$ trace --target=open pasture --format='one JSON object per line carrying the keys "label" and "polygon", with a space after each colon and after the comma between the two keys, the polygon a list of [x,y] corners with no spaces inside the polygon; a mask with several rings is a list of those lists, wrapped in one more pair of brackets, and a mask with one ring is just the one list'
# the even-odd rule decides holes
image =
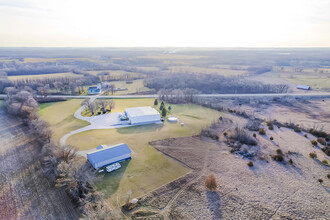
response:
{"label": "open pasture", "polygon": [[[177,116],[180,122],[185,122],[184,127],[177,123],[171,123],[165,122],[164,125],[146,125],[115,129],[92,130],[83,132],[72,136],[67,140],[67,144],[75,146],[80,150],[85,150],[92,149],[101,144],[110,145],[121,143],[126,143],[132,150],[132,160],[124,163],[121,169],[111,174],[107,174],[97,182],[97,187],[109,201],[114,202],[120,201],[120,203],[124,202],[127,192],[132,190],[132,197],[139,197],[187,173],[190,169],[186,168],[176,161],[159,152],[149,145],[150,141],[168,138],[190,136],[200,133],[201,128],[207,126],[219,118],[220,112],[214,110],[191,104],[186,105],[171,105],[172,109],[169,115]],[[125,108],[137,106],[153,106],[153,99],[115,99],[116,107],[113,111],[121,111]],[[73,126],[64,126],[66,119],[71,123],[78,124],[66,114],[58,118],[53,116],[48,119],[44,117],[51,125],[54,130],[55,136],[58,137],[64,133],[60,128],[64,127],[68,133]],[[79,101],[73,100],[49,106],[41,110],[44,115],[49,113],[50,107],[54,111],[56,105],[63,105],[56,108],[61,109],[65,105],[71,105],[71,115],[73,115],[74,111],[79,105]]]}

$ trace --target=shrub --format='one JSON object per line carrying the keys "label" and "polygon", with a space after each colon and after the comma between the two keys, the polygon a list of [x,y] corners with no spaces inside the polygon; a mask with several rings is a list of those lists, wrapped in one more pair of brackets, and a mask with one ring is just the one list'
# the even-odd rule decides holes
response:
{"label": "shrub", "polygon": [[282,153],[281,149],[277,149],[276,152],[277,154],[282,155],[283,155],[283,151]]}
{"label": "shrub", "polygon": [[127,202],[126,204],[121,207],[126,211],[130,211],[136,207],[137,205],[137,203],[135,203]]}
{"label": "shrub", "polygon": [[227,132],[224,132],[223,135],[226,136],[228,135]]}
{"label": "shrub", "polygon": [[235,151],[235,149],[231,149],[230,152],[230,153],[234,153]]}
{"label": "shrub", "polygon": [[323,183],[323,179],[320,178],[319,177],[318,182],[322,184]]}
{"label": "shrub", "polygon": [[282,162],[284,159],[282,155],[278,154],[276,155],[275,156],[274,154],[273,159],[278,162]]}
{"label": "shrub", "polygon": [[308,137],[306,133],[304,136],[306,139]]}
{"label": "shrub", "polygon": [[212,191],[216,189],[218,185],[215,177],[214,174],[211,174],[206,178],[205,185],[207,189]]}
{"label": "shrub", "polygon": [[242,144],[252,145],[256,145],[258,143],[251,137],[250,137],[244,129],[237,127],[236,127],[233,134],[230,136],[230,140],[231,139],[235,140],[241,143]]}
{"label": "shrub", "polygon": [[330,156],[330,147],[323,147],[322,150],[327,156]]}
{"label": "shrub", "polygon": [[250,161],[246,164],[250,167],[253,167],[254,165],[252,161]]}
{"label": "shrub", "polygon": [[253,137],[256,138],[256,134],[254,133],[253,132]]}
{"label": "shrub", "polygon": [[265,135],[266,133],[264,129],[265,128],[260,128],[259,131],[260,136],[261,135]]}
{"label": "shrub", "polygon": [[310,158],[314,159],[317,158],[317,154],[314,152],[312,152],[309,154]]}
{"label": "shrub", "polygon": [[293,160],[290,158],[288,162],[289,162],[290,166],[291,165],[293,164]]}
{"label": "shrub", "polygon": [[262,121],[259,119],[249,119],[245,127],[249,130],[252,131],[258,131],[260,127]]}
{"label": "shrub", "polygon": [[322,162],[324,165],[328,165],[328,161],[324,159],[323,161],[322,159]]}
{"label": "shrub", "polygon": [[324,137],[324,138],[328,136],[326,132],[322,131],[318,131],[313,129],[310,129],[309,132],[313,135],[319,137]]}
{"label": "shrub", "polygon": [[296,126],[295,128],[294,126],[294,131],[297,132],[301,132],[301,129],[300,128]]}
{"label": "shrub", "polygon": [[273,126],[273,125],[272,121],[268,121],[267,123],[266,121],[267,126]]}
{"label": "shrub", "polygon": [[326,145],[326,143],[324,139],[320,137],[317,138],[317,142],[318,142],[323,145]]}
{"label": "shrub", "polygon": [[223,120],[222,115],[221,117],[220,115],[219,120]]}
{"label": "shrub", "polygon": [[270,136],[270,140],[273,140],[275,138],[271,137]]}
{"label": "shrub", "polygon": [[272,125],[268,126],[269,131],[270,130],[273,130],[274,129],[273,125]]}
{"label": "shrub", "polygon": [[316,140],[312,140],[311,143],[314,147],[315,146],[317,145],[317,141]]}

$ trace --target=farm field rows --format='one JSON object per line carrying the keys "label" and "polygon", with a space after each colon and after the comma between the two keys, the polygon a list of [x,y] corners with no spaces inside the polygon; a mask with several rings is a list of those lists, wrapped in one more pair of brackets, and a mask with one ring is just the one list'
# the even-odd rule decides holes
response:
{"label": "farm field rows", "polygon": [[73,78],[77,78],[82,77],[82,76],[75,74],[71,72],[67,72],[63,73],[56,73],[48,74],[30,75],[22,75],[8,76],[8,79],[12,81],[18,80],[31,79],[36,79],[53,78],[67,78],[65,77]]}
{"label": "farm field rows", "polygon": [[24,126],[22,122],[8,115],[0,107],[0,199],[0,219],[80,219],[69,198],[65,192],[58,188],[52,187],[52,183],[45,178],[40,161],[40,152],[41,148],[31,133],[28,127]]}

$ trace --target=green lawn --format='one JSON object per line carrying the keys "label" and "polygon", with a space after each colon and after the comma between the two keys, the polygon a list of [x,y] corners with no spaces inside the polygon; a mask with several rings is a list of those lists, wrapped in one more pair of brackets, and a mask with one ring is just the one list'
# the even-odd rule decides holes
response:
{"label": "green lawn", "polygon": [[[172,105],[172,110],[170,114],[179,118],[180,122],[185,122],[184,127],[177,123],[169,123],[167,122],[163,125],[146,125],[117,129],[95,130],[88,131],[71,136],[66,143],[75,146],[81,150],[91,149],[101,144],[111,145],[121,143],[126,143],[133,151],[131,161],[123,163],[123,168],[110,174],[107,174],[99,180],[96,184],[98,188],[109,201],[114,202],[118,200],[123,203],[126,193],[132,189],[132,197],[139,197],[183,175],[190,171],[179,163],[159,152],[148,144],[151,141],[162,139],[187,136],[198,134],[202,128],[219,119],[220,113],[214,110],[191,104],[186,105]],[[120,99],[116,100],[116,107],[115,111],[120,111],[127,107],[142,106],[153,106],[154,99]]]}
{"label": "green lawn", "polygon": [[73,99],[67,101],[59,102],[45,103],[40,105],[39,113],[42,118],[49,123],[53,131],[53,136],[56,142],[64,135],[72,131],[88,125],[90,123],[74,118],[74,113],[81,105],[82,99]]}

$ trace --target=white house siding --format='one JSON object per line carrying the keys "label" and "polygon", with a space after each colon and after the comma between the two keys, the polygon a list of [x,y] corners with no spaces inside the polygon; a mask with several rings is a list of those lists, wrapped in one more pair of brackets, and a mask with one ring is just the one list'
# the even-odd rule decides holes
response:
{"label": "white house siding", "polygon": [[130,118],[131,124],[136,124],[149,123],[147,122],[151,123],[158,122],[160,121],[160,115],[143,115],[145,116],[140,116],[132,117]]}
{"label": "white house siding", "polygon": [[119,161],[124,160],[131,157],[131,154],[126,154],[113,158],[111,158],[105,161],[99,162],[94,165],[95,168],[97,169],[106,165],[117,162]]}

